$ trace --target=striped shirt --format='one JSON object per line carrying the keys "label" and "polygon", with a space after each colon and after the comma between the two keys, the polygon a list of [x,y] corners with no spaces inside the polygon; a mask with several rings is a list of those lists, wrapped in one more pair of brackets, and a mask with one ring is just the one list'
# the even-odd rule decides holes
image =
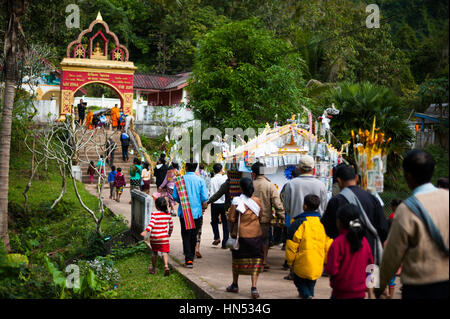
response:
{"label": "striped shirt", "polygon": [[146,229],[147,232],[150,232],[150,241],[154,243],[161,244],[169,244],[169,238],[173,230],[173,223],[172,218],[170,213],[166,213],[161,211],[152,212],[151,219],[149,224]]}

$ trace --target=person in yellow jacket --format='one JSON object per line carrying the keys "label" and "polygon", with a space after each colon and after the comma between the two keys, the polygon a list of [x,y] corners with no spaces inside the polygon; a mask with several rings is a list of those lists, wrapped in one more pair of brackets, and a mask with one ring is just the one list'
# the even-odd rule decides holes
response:
{"label": "person in yellow jacket", "polygon": [[326,234],[323,226],[320,220],[321,215],[317,210],[320,204],[320,200],[318,196],[312,194],[305,196],[303,208],[304,212],[293,219],[288,231],[285,253],[287,262],[293,274],[293,279],[301,298],[310,299],[314,296],[314,287],[317,279],[321,277],[323,272],[323,267],[326,262],[327,253],[332,241]]}

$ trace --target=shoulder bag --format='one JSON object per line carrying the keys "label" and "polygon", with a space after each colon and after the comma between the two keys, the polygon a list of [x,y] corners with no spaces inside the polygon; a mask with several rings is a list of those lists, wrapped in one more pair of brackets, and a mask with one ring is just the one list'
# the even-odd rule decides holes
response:
{"label": "shoulder bag", "polygon": [[[228,248],[230,248],[232,250],[239,250],[239,236],[240,218],[241,212],[237,211],[238,215],[239,213],[238,219],[237,234],[236,238],[233,238],[230,236],[227,241],[225,246]],[[223,220],[222,222],[224,222]]]}
{"label": "shoulder bag", "polygon": [[427,229],[432,239],[445,254],[449,257],[449,248],[445,244],[442,237],[440,232],[434,223],[426,209],[414,195],[410,196],[412,197],[407,198],[404,202],[407,207],[423,222]]}

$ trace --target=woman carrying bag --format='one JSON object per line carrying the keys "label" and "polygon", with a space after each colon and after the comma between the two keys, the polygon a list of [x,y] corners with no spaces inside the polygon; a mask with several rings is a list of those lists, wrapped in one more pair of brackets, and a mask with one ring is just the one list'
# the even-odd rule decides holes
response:
{"label": "woman carrying bag", "polygon": [[253,196],[254,189],[252,179],[243,177],[240,181],[240,187],[243,193],[238,197],[234,197],[227,219],[232,225],[231,237],[227,245],[232,250],[232,261],[233,283],[225,289],[229,292],[237,293],[239,291],[238,284],[238,279],[239,275],[250,275],[252,283],[251,296],[255,299],[259,297],[259,293],[256,287],[258,276],[262,271],[263,260],[264,256],[263,248],[262,233],[260,226],[260,213],[262,208],[260,199]]}

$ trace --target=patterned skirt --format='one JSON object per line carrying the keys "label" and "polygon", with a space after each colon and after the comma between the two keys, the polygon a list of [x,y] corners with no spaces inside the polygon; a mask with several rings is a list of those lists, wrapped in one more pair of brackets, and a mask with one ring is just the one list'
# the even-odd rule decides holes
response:
{"label": "patterned skirt", "polygon": [[263,266],[263,260],[264,256],[263,247],[263,242],[262,237],[258,237],[254,238],[239,238],[239,250],[236,251],[232,250],[232,268],[233,274],[246,275],[257,275],[262,272]]}
{"label": "patterned skirt", "polygon": [[176,201],[173,198],[173,190],[175,189],[168,187],[167,188],[167,195],[169,199],[169,202],[171,206],[175,206],[176,205]]}
{"label": "patterned skirt", "polygon": [[140,189],[141,181],[140,179],[130,179],[130,186],[133,187],[139,187]]}

